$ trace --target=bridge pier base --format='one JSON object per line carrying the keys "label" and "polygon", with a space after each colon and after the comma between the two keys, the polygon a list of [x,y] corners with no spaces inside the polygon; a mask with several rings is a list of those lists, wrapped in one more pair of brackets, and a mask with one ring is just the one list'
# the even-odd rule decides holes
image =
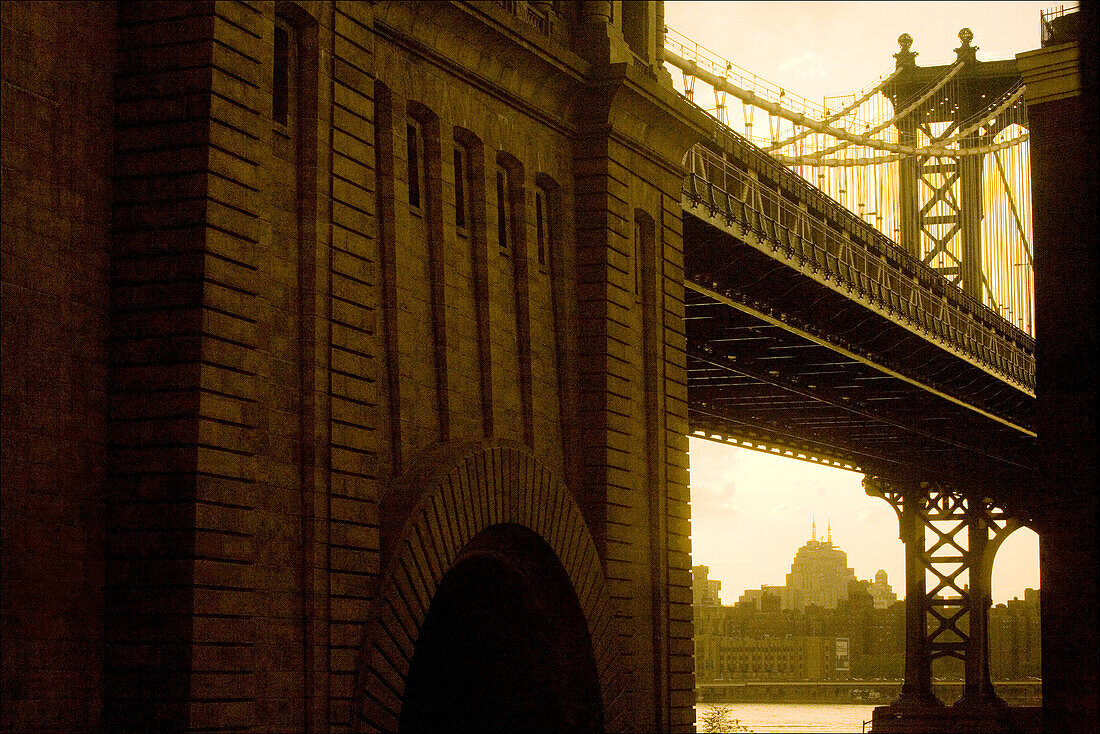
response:
{"label": "bridge pier base", "polygon": [[989,526],[979,506],[971,501],[967,508],[968,555],[970,559],[970,589],[969,628],[965,661],[965,685],[963,697],[955,704],[955,708],[976,710],[1001,707],[1006,704],[995,693],[990,676],[988,632],[989,609],[992,605],[991,590],[992,569],[996,546],[1016,527],[1006,522],[1005,532],[994,536],[994,542],[990,541]]}
{"label": "bridge pier base", "polygon": [[956,707],[900,708],[895,705],[874,708],[870,732],[877,734],[893,734],[897,733],[918,734],[998,734],[1010,732],[1014,734],[1037,733],[1041,730],[1042,707],[1003,707],[960,709]]}
{"label": "bridge pier base", "polygon": [[[998,547],[1021,523],[985,497],[963,493],[937,482],[891,481],[869,476],[863,481],[867,494],[888,501],[897,514],[906,557],[906,639],[905,682],[897,702],[875,709],[872,732],[1039,731],[1026,725],[1030,714],[1020,713],[1024,709],[1010,709],[994,692],[989,669],[988,628],[993,560]],[[963,662],[965,680],[963,696],[949,708],[935,695],[932,684],[932,662],[937,659],[953,659]],[[930,577],[936,583],[930,591],[927,587]]]}

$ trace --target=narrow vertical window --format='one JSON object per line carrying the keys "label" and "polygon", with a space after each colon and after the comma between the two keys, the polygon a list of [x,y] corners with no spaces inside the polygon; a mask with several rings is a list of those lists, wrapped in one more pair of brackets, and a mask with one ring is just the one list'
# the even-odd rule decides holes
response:
{"label": "narrow vertical window", "polygon": [[465,228],[467,224],[465,182],[467,177],[466,168],[466,156],[461,147],[456,146],[454,150],[455,204],[455,220],[457,228]]}
{"label": "narrow vertical window", "polygon": [[420,155],[420,149],[418,137],[418,126],[411,122],[406,127],[407,157],[408,199],[409,206],[419,208],[421,204],[420,172],[421,168]]}
{"label": "narrow vertical window", "polygon": [[509,212],[510,208],[507,200],[508,188],[507,174],[502,168],[498,168],[496,174],[496,186],[498,233],[498,245],[505,251],[508,247],[508,232],[510,224]]}
{"label": "narrow vertical window", "polygon": [[643,270],[645,259],[657,256],[653,251],[655,244],[655,225],[653,219],[641,210],[636,210],[634,225],[634,294],[641,296],[643,281]]}
{"label": "narrow vertical window", "polygon": [[272,111],[273,120],[278,124],[287,125],[289,116],[289,39],[288,30],[277,23],[274,29],[274,53],[272,99],[273,106]]}
{"label": "narrow vertical window", "polygon": [[543,190],[537,190],[535,197],[536,219],[536,239],[538,264],[545,267],[547,260],[547,246],[551,236],[548,212],[548,200]]}
{"label": "narrow vertical window", "polygon": [[540,265],[545,265],[545,241],[544,210],[543,197],[541,191],[537,191],[535,196],[536,214],[536,232],[537,254],[538,261]]}

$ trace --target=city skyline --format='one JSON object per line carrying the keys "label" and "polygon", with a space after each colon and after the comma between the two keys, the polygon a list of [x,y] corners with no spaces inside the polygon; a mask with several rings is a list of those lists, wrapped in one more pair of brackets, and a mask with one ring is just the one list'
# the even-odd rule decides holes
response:
{"label": "city skyline", "polygon": [[[747,590],[770,584],[782,584],[796,549],[809,538],[813,519],[824,516],[832,528],[833,542],[843,547],[858,579],[872,578],[877,570],[884,569],[900,598],[904,596],[904,547],[900,540],[897,517],[888,504],[863,494],[862,474],[692,437],[689,441],[692,502],[692,564],[710,566],[713,578],[722,579],[724,589]],[[1038,535],[1023,527],[1008,537],[999,549],[994,566],[992,590],[994,604],[1024,598],[1025,588],[1040,588],[1038,564]]]}
{"label": "city skyline", "polygon": [[[766,582],[756,587],[740,589],[729,587],[723,593],[721,580],[708,573],[707,578],[712,585],[711,592],[716,598],[717,603],[728,606],[752,596],[752,592],[765,592],[783,595],[783,586],[792,586],[792,581],[797,584],[798,580],[791,577],[800,570],[805,574],[806,570],[806,552],[826,549],[839,553],[841,560],[837,561],[839,568],[846,569],[851,580],[862,583],[874,584],[884,573],[891,587],[899,580],[904,586],[904,580],[891,577],[885,569],[879,568],[869,574],[862,573],[847,564],[847,554],[842,546],[832,538],[831,523],[827,520],[824,534],[818,532],[815,518],[811,523],[810,537],[791,554],[790,569],[785,575],[782,583],[772,583]],[[893,588],[897,600],[904,599],[904,589]],[[847,593],[847,589],[837,588],[836,599],[842,599]],[[701,562],[693,565],[693,569],[701,567],[709,568],[709,564]],[[783,598],[784,608],[791,606],[790,599]],[[797,606],[801,607],[810,602],[802,601]]]}
{"label": "city skyline", "polygon": [[[960,28],[971,27],[980,60],[1002,59],[1039,46],[1039,12],[1050,5],[1042,2],[984,3],[826,3],[668,2],[665,24],[757,75],[812,100],[859,89],[893,65],[900,33],[912,35],[919,65],[932,65],[952,60]],[[694,437],[689,439],[692,512],[692,563],[710,565],[716,576],[748,590],[781,578],[789,556],[784,549],[803,536],[812,516],[832,518],[834,538],[844,543],[857,576],[868,578],[880,567],[886,570],[900,596],[904,591],[904,563],[896,516],[886,503],[866,497],[861,486],[862,474],[732,447]],[[1024,528],[1012,534],[1000,548],[993,572],[993,602],[1023,597],[1025,587],[1038,588],[1038,536]]]}

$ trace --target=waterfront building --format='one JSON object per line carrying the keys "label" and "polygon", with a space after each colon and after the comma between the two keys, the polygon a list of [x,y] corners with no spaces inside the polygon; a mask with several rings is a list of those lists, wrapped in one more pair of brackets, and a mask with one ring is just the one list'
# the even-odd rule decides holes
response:
{"label": "waterfront building", "polygon": [[1041,675],[1039,590],[1025,589],[1024,600],[1015,598],[1005,603],[998,604],[990,610],[990,661],[992,677],[999,680],[1024,680]]}
{"label": "waterfront building", "polygon": [[834,638],[817,636],[811,637],[786,636],[757,638],[733,637],[717,637],[699,649],[696,660],[696,674],[701,681],[727,680],[732,681],[822,681],[833,677]]}

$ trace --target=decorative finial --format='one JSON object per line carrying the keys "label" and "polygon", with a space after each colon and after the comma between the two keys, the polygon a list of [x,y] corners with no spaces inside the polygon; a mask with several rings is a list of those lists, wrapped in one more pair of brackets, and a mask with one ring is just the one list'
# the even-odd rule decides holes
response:
{"label": "decorative finial", "polygon": [[909,50],[913,42],[913,38],[907,33],[903,33],[898,38],[898,43],[901,49],[898,53],[894,54],[897,68],[912,68],[916,66],[915,62],[915,58],[918,54]]}
{"label": "decorative finial", "polygon": [[964,27],[959,31],[958,36],[963,45],[955,49],[957,56],[957,60],[968,63],[977,63],[976,53],[979,48],[971,46],[970,44],[974,37],[972,30]]}

